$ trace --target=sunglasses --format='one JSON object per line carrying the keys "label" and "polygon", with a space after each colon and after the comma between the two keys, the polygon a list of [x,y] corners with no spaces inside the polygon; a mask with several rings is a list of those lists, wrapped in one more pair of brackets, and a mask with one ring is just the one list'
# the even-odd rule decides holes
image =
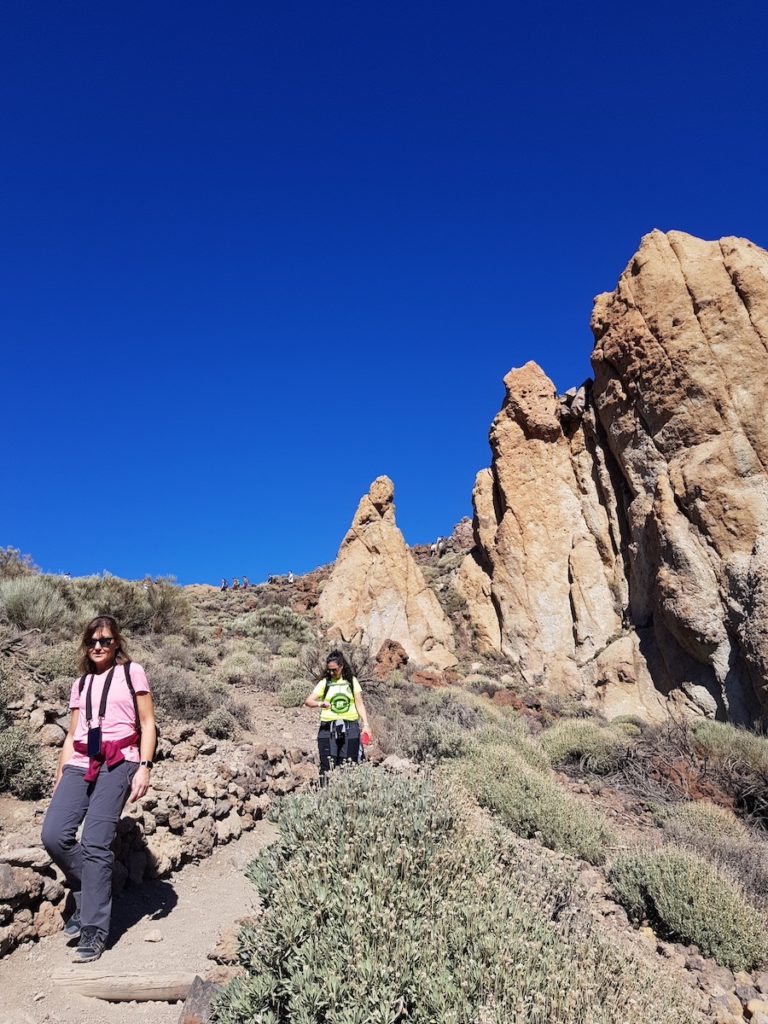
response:
{"label": "sunglasses", "polygon": [[98,646],[102,647],[109,648],[115,643],[115,639],[111,637],[105,638],[93,638],[88,641],[86,645],[88,649],[92,649]]}

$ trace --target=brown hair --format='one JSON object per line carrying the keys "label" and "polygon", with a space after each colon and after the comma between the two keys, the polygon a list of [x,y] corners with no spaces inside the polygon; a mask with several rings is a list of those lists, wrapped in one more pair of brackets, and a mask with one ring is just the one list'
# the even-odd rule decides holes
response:
{"label": "brown hair", "polygon": [[88,654],[88,643],[99,629],[108,627],[116,641],[116,653],[114,664],[124,664],[130,660],[124,639],[121,633],[117,622],[111,615],[98,616],[91,620],[85,628],[82,637],[78,653],[79,661],[79,670],[82,675],[94,672],[94,666]]}

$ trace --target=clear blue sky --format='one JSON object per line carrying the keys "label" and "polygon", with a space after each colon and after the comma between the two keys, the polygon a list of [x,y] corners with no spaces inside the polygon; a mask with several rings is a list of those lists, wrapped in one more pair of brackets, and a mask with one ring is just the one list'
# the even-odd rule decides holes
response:
{"label": "clear blue sky", "polygon": [[20,547],[48,571],[175,574],[182,583],[308,569],[333,558],[361,495],[381,472],[394,478],[399,524],[410,543],[429,542],[470,511],[474,473],[489,462],[487,430],[502,398],[501,378],[510,368],[535,358],[563,390],[589,376],[591,298],[613,287],[643,234],[653,228],[686,230],[709,239],[736,233],[768,246],[766,88],[768,17],[764,3],[618,3],[262,2],[6,0],[0,46],[2,140],[0,282],[3,459],[0,544]]}

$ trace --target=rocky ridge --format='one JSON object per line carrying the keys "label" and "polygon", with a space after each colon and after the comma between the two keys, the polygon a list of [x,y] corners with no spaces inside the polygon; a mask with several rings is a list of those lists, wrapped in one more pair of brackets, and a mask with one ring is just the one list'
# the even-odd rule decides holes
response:
{"label": "rocky ridge", "polygon": [[[558,397],[554,385],[534,362],[505,376],[505,400],[490,429],[491,465],[478,474],[473,493],[474,546],[451,581],[471,628],[471,649],[498,652],[516,668],[525,684],[578,695],[612,715],[632,713],[660,721],[673,708],[752,725],[768,711],[768,428],[764,419],[768,389],[768,254],[743,238],[706,242],[683,233],[653,231],[644,238],[613,292],[596,297],[592,320],[594,378]],[[317,607],[331,634],[377,648],[388,639],[400,642],[414,663],[446,669],[463,641],[430,590],[395,525],[392,481],[379,477],[361,502]]]}

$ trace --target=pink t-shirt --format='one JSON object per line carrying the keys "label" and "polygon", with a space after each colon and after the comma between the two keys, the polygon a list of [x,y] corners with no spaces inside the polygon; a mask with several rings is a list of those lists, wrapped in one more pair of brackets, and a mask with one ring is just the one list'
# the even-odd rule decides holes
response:
{"label": "pink t-shirt", "polygon": [[[121,665],[116,667],[108,695],[105,717],[102,723],[102,741],[121,739],[136,731],[136,715],[133,700],[125,676],[125,667]],[[91,700],[92,704],[93,726],[97,726],[101,696],[108,671],[94,676],[87,676],[80,695],[78,688],[79,678],[73,683],[69,704],[70,709],[81,709],[74,737],[75,742],[86,743],[88,728],[86,717],[86,695],[92,678]],[[136,694],[151,692],[151,688],[144,670],[139,663],[130,662],[130,679]],[[86,755],[75,752],[66,764],[81,768],[88,769],[89,760]],[[126,760],[136,762],[140,761],[139,745],[124,747],[122,752]]]}

